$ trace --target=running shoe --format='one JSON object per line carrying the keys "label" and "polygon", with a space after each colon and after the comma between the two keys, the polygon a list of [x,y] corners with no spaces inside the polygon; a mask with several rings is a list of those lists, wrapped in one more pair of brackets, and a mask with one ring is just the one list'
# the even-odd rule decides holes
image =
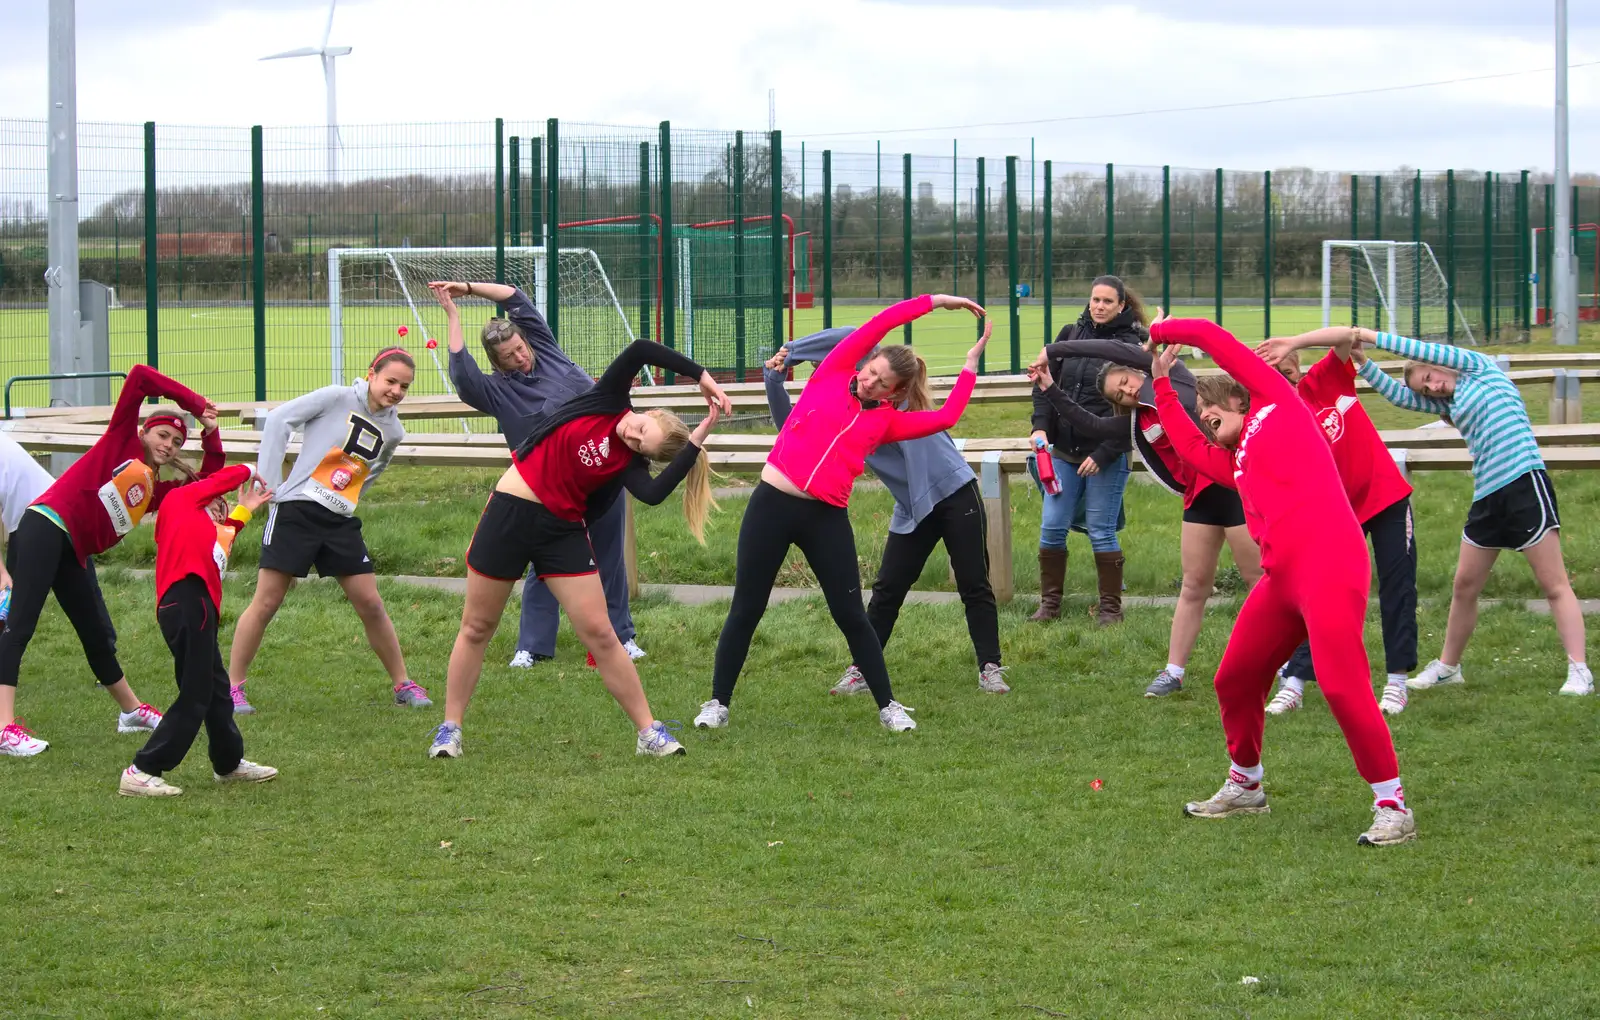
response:
{"label": "running shoe", "polygon": [[1004,674],[1008,668],[998,663],[987,663],[982,668],[979,675],[978,685],[981,691],[988,693],[1003,694],[1009,692],[1011,688],[1005,681]]}
{"label": "running shoe", "polygon": [[829,694],[840,695],[851,695],[868,691],[868,686],[863,675],[853,663],[843,674],[840,679],[830,690]]}
{"label": "running shoe", "polygon": [[278,769],[262,765],[242,759],[237,767],[228,774],[218,774],[214,772],[214,780],[219,783],[234,783],[239,782],[258,783],[270,781],[278,776]]}
{"label": "running shoe", "polygon": [[1229,778],[1216,794],[1204,801],[1187,803],[1183,809],[1186,816],[1196,818],[1217,819],[1239,814],[1265,814],[1271,812],[1263,787],[1259,784],[1250,790]]}
{"label": "running shoe", "polygon": [[701,704],[700,710],[693,722],[694,727],[703,729],[714,728],[723,728],[727,726],[729,721],[729,709],[718,701],[713,699]]}
{"label": "running shoe", "polygon": [[634,639],[630,639],[622,643],[622,646],[628,654],[630,659],[636,661],[645,657],[647,653],[638,645]]}
{"label": "running shoe", "polygon": [[119,713],[118,732],[123,734],[154,731],[162,720],[162,713],[149,704],[141,704],[131,711]]}
{"label": "running shoe", "polygon": [[426,690],[412,681],[408,680],[393,688],[395,704],[419,708],[431,707],[433,703],[429,698]]}
{"label": "running shoe", "polygon": [[1591,670],[1584,664],[1569,662],[1568,675],[1566,681],[1559,691],[1561,695],[1584,696],[1594,694],[1594,680]]}
{"label": "running shoe", "polygon": [[1303,704],[1303,691],[1295,689],[1284,683],[1280,683],[1278,690],[1265,709],[1267,714],[1276,715],[1281,715],[1298,710]]}
{"label": "running shoe", "polygon": [[26,727],[22,720],[18,720],[0,730],[0,755],[22,757],[37,755],[49,747],[48,742],[38,738]]}
{"label": "running shoe", "polygon": [[121,773],[118,791],[120,796],[137,796],[154,797],[177,796],[182,794],[182,789],[167,783],[160,777],[144,773],[135,766],[131,765]]}
{"label": "running shoe", "polygon": [[512,668],[530,668],[534,666],[537,661],[531,652],[524,650],[518,650],[508,664]]}
{"label": "running shoe", "polygon": [[245,694],[243,683],[236,686],[232,686],[230,690],[235,715],[247,715],[254,714],[256,710],[248,701]]}
{"label": "running shoe", "polygon": [[428,758],[459,758],[463,755],[461,726],[453,723],[443,722],[437,727],[428,752]]}
{"label": "running shoe", "polygon": [[893,732],[904,732],[916,729],[918,724],[907,714],[915,710],[902,705],[897,701],[892,701],[879,711],[880,721],[883,726]]}
{"label": "running shoe", "polygon": [[1406,683],[1402,682],[1387,682],[1379,702],[1381,710],[1388,715],[1397,715],[1404,711],[1408,703],[1408,693]]}
{"label": "running shoe", "polygon": [[1182,678],[1164,668],[1145,689],[1144,696],[1148,698],[1154,698],[1163,697],[1180,692],[1183,688]]}
{"label": "running shoe", "polygon": [[1443,664],[1441,660],[1436,659],[1431,662],[1416,676],[1407,680],[1407,688],[1420,690],[1443,686],[1464,684],[1464,674],[1460,665],[1450,666]]}
{"label": "running shoe", "polygon": [[1396,845],[1416,838],[1416,825],[1414,815],[1410,810],[1384,806],[1375,808],[1373,823],[1369,829],[1358,837],[1358,846],[1383,846]]}
{"label": "running shoe", "polygon": [[660,757],[686,754],[686,750],[674,737],[663,722],[659,720],[652,722],[651,726],[639,732],[636,745],[636,755]]}

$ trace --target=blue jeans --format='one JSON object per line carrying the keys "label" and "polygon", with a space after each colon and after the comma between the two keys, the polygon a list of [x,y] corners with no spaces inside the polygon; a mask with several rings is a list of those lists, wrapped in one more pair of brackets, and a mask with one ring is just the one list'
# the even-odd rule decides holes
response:
{"label": "blue jeans", "polygon": [[1052,460],[1063,490],[1059,494],[1043,496],[1040,543],[1041,549],[1065,549],[1068,529],[1075,526],[1087,531],[1093,552],[1120,551],[1117,533],[1124,492],[1130,472],[1127,454],[1122,456],[1087,479],[1078,475],[1077,467],[1052,453]]}
{"label": "blue jeans", "polygon": [[[623,550],[625,535],[626,495],[622,495],[588,530],[607,604],[609,617],[619,641],[631,641],[637,635],[630,611],[628,585]],[[547,586],[531,574],[532,566],[523,590],[517,648],[537,656],[554,657],[559,624],[559,605]]]}

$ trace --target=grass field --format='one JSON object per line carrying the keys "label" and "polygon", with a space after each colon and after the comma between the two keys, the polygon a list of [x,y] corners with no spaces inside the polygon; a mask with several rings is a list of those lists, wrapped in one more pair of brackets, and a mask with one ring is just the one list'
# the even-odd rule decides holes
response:
{"label": "grass field", "polygon": [[[7,982],[0,1014],[21,1017],[1333,1017],[1587,1017],[1600,1012],[1594,923],[1599,909],[1594,700],[1558,698],[1560,649],[1547,619],[1504,608],[1485,612],[1469,660],[1470,686],[1421,696],[1392,724],[1422,839],[1391,851],[1357,849],[1370,799],[1320,698],[1268,727],[1271,815],[1211,824],[1180,818],[1180,804],[1216,788],[1226,761],[1209,683],[1231,614],[1213,611],[1195,657],[1191,692],[1157,703],[1137,696],[1163,649],[1168,613],[1143,609],[1117,630],[1096,631],[1080,613],[1042,628],[1005,609],[1001,629],[1016,691],[1002,698],[978,694],[958,606],[912,606],[888,651],[900,697],[918,709],[919,731],[897,739],[877,727],[868,701],[825,696],[847,654],[819,601],[775,607],[757,637],[727,732],[687,732],[688,758],[636,760],[630,730],[564,633],[558,660],[531,671],[509,671],[510,633],[495,638],[459,762],[424,759],[436,712],[398,709],[336,588],[316,583],[294,593],[269,633],[252,682],[259,715],[242,720],[249,756],[283,769],[278,782],[252,789],[215,787],[200,749],[170,778],[189,791],[172,802],[119,800],[114,783],[140,739],[119,735],[61,616],[48,613],[25,667],[20,706],[53,749],[36,759],[5,759],[0,852],[11,919],[0,938]],[[688,721],[704,696],[723,607],[637,604],[646,686],[659,717]],[[126,669],[145,698],[170,699],[170,661],[154,627],[149,582],[105,571]],[[414,676],[437,686],[461,608],[452,595],[384,585]],[[224,632],[249,598],[248,584],[227,584]],[[1420,622],[1426,648],[1437,644],[1443,612],[1429,608]]]}

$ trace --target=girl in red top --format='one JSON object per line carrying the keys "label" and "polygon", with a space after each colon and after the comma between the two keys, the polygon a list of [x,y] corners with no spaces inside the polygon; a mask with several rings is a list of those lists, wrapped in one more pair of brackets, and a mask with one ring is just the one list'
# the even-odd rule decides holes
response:
{"label": "girl in red top", "polygon": [[1374,824],[1357,839],[1361,845],[1389,845],[1415,838],[1415,819],[1404,800],[1392,738],[1372,691],[1363,634],[1370,582],[1366,544],[1322,429],[1286,379],[1216,324],[1201,320],[1166,320],[1151,327],[1153,344],[1189,344],[1208,354],[1247,391],[1249,405],[1224,408],[1206,404],[1201,416],[1218,440],[1212,445],[1187,416],[1166,376],[1177,359],[1170,345],[1156,357],[1153,366],[1160,417],[1180,455],[1215,481],[1237,483],[1251,533],[1261,550],[1264,576],[1245,600],[1214,680],[1231,760],[1227,781],[1212,798],[1184,806],[1190,817],[1213,818],[1269,811],[1262,785],[1261,749],[1265,703],[1278,665],[1308,636],[1324,694],[1352,752],[1358,770],[1374,789]]}
{"label": "girl in red top", "polygon": [[[156,524],[156,561],[157,621],[173,655],[179,695],[129,767],[120,775],[119,794],[126,796],[174,796],[183,792],[161,777],[182,762],[203,724],[207,732],[210,761],[216,782],[262,782],[275,778],[278,770],[243,759],[243,739],[235,723],[227,671],[220,656],[219,623],[223,572],[236,535],[271,494],[252,481],[250,467],[236,464],[206,479],[175,488],[166,498]],[[239,504],[230,514],[223,494],[238,488]]]}
{"label": "girl in red top", "polygon": [[[705,518],[714,505],[703,446],[721,411],[731,411],[731,402],[705,369],[662,344],[640,340],[625,349],[590,390],[566,401],[549,414],[537,415],[528,438],[513,452],[513,464],[501,477],[479,521],[465,559],[469,569],[462,623],[449,660],[444,721],[435,730],[428,757],[461,757],[463,717],[480,676],[487,644],[496,630],[515,583],[532,567],[559,603],[596,664],[604,684],[637,728],[636,754],[656,756],[683,754],[684,749],[652,714],[634,664],[611,623],[586,524],[604,514],[625,489],[646,504],[659,505],[685,478],[684,513],[696,538],[702,542]],[[674,414],[661,410],[635,413],[628,395],[632,382],[647,364],[697,380],[711,410],[692,433]],[[451,344],[458,344],[459,317],[450,316]],[[668,464],[652,477],[651,461]]]}
{"label": "girl in red top", "polygon": [[925,365],[908,345],[877,346],[887,333],[936,308],[967,310],[981,318],[985,310],[966,298],[926,295],[890,306],[846,337],[818,364],[777,438],[741,523],[732,607],[717,644],[711,700],[702,704],[694,725],[703,728],[726,727],[731,696],[776,578],[791,545],[798,545],[817,577],[834,620],[847,639],[853,660],[878,704],[881,724],[897,733],[916,728],[906,708],[894,700],[880,642],[861,601],[859,565],[847,507],[854,482],[865,471],[865,457],[883,444],[933,435],[956,424],[975,385],[977,362],[991,334],[988,322],[943,407],[931,411]]}
{"label": "girl in red top", "polygon": [[[202,475],[221,469],[223,458],[215,408],[207,399],[141,363],[128,372],[104,435],[29,507],[8,545],[8,569],[14,579],[10,613],[0,637],[0,731],[21,730],[15,719],[15,697],[21,661],[51,591],[75,629],[95,677],[120,704],[119,733],[154,730],[161,714],[136,697],[116,658],[114,630],[88,559],[113,547],[182,482],[157,479],[166,465],[194,477],[178,457],[188,434],[181,416],[158,409],[140,425],[139,406],[148,396],[169,399],[204,423]],[[49,744],[25,733],[29,740],[0,740],[0,749],[13,754],[36,754]]]}
{"label": "girl in red top", "polygon": [[[1228,544],[1247,591],[1261,576],[1259,552],[1246,529],[1243,509],[1237,492],[1194,470],[1174,449],[1157,412],[1150,375],[1151,353],[1119,341],[1081,340],[1047,345],[1028,371],[1049,403],[1083,437],[1105,439],[1132,431],[1134,443],[1152,476],[1183,499],[1180,547],[1182,582],[1170,630],[1168,662],[1144,690],[1145,697],[1161,697],[1182,691],[1184,674],[1206,611],[1224,543]],[[1099,387],[1109,403],[1130,413],[1103,418],[1080,406],[1054,383],[1048,362],[1071,357],[1099,358],[1109,362],[1100,370]],[[1181,363],[1173,365],[1169,379],[1189,417],[1194,418],[1197,380]]]}

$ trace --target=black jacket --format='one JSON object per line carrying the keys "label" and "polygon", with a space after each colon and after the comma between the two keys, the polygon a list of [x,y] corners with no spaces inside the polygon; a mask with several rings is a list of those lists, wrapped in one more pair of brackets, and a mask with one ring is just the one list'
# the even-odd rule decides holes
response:
{"label": "black jacket", "polygon": [[[555,429],[582,416],[617,414],[634,409],[629,395],[635,378],[647,364],[698,380],[705,370],[689,358],[652,340],[637,340],[621,352],[591,389],[564,401],[550,412],[526,416],[527,437],[515,448],[515,459],[523,459]],[[602,516],[614,503],[624,487],[640,501],[653,506],[664,501],[688,473],[701,449],[691,442],[659,473],[651,476],[649,458],[637,453],[626,469],[588,496],[586,519],[591,522]]]}
{"label": "black jacket", "polygon": [[[1079,434],[1037,388],[1033,395],[1032,430],[1043,430],[1058,456],[1075,463],[1091,456],[1103,469],[1132,448],[1131,436],[1126,433],[1112,440]],[[1110,416],[1114,410],[1097,389],[1096,381],[1104,361],[1096,358],[1060,358],[1048,356],[1049,368],[1061,392],[1074,403],[1097,416]],[[1148,332],[1127,309],[1105,325],[1095,324],[1086,308],[1076,322],[1063,328],[1058,335],[1056,343],[1078,340],[1113,340],[1137,346],[1148,341]]]}

